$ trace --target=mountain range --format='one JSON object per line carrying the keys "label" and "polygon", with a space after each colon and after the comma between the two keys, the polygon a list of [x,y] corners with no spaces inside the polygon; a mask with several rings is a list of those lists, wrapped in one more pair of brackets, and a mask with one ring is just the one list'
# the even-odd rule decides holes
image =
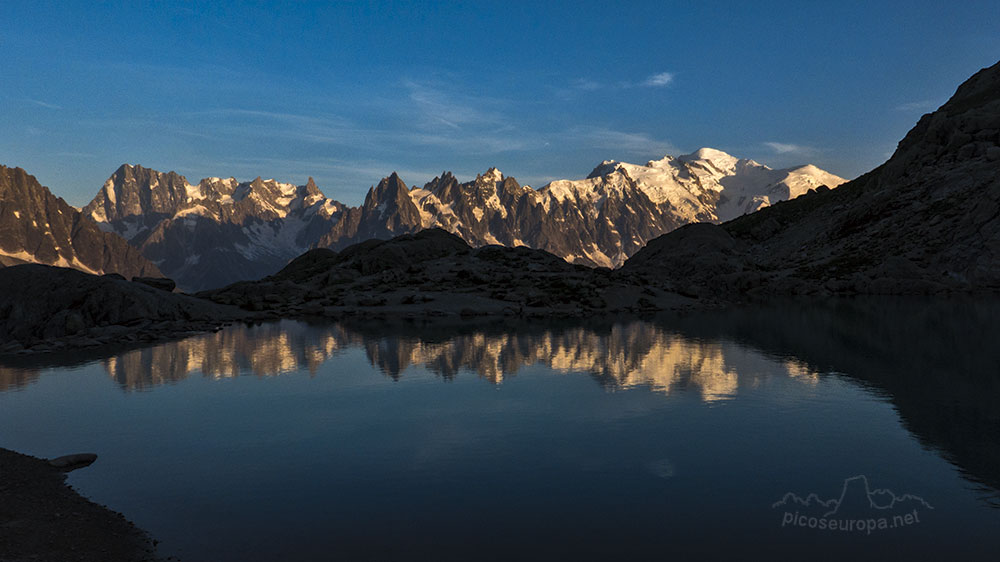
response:
{"label": "mountain range", "polygon": [[161,276],[159,269],[119,236],[103,232],[96,223],[52,193],[24,170],[0,165],[0,267],[29,263],[40,263],[73,268],[93,274],[116,273],[127,276]]}
{"label": "mountain range", "polygon": [[97,196],[81,211],[103,230],[121,236],[185,289],[219,286],[238,280],[255,279],[276,272],[292,258],[309,249],[343,212],[343,205],[325,198],[311,179],[304,185],[299,186],[258,178],[250,182],[212,177],[191,185],[185,177],[172,172],[164,173],[138,166],[123,165],[104,183]]}
{"label": "mountain range", "polygon": [[[490,246],[475,248],[459,236],[438,228],[385,241],[369,240],[338,252],[316,249],[295,259],[279,273],[255,282],[239,283],[197,296],[254,311],[267,311],[279,317],[300,315],[375,314],[501,314],[514,316],[593,315],[648,311],[693,306],[693,301],[738,302],[755,295],[925,294],[1000,290],[1000,63],[973,75],[939,110],[924,116],[904,138],[888,161],[874,170],[835,189],[818,188],[720,224],[705,222],[684,225],[652,240],[614,270],[571,264],[546,250]],[[379,187],[394,186],[398,203],[411,201],[398,178]],[[539,191],[550,194],[561,187],[556,182]]]}
{"label": "mountain range", "polygon": [[651,239],[692,221],[720,222],[823,186],[834,187],[845,180],[810,165],[778,170],[707,147],[688,155],[652,161],[643,166],[613,161],[601,162],[586,179],[554,181],[536,190],[493,168],[464,184],[447,171],[421,187],[409,186],[394,172],[369,190],[362,205],[353,208],[326,197],[311,179],[301,186],[258,178],[250,182],[211,177],[192,185],[184,176],[130,165],[121,165],[82,212],[104,230],[121,236],[186,290],[217,288],[239,280],[259,279],[282,268],[288,261],[314,246],[338,250],[369,239],[385,239],[430,228],[440,228],[456,234],[474,247],[487,245],[524,246],[546,250],[570,262],[590,266],[617,267]]}
{"label": "mountain range", "polygon": [[[327,198],[311,180],[300,186],[260,178],[242,183],[233,178],[207,178],[192,186],[183,176],[125,164],[111,176],[91,203],[78,213],[21,169],[0,168],[0,265],[33,262],[73,267],[92,273],[121,273],[128,276],[165,274],[176,278],[183,289],[212,288],[271,275],[311,248],[328,248],[334,253],[314,256],[328,271],[282,270],[303,303],[332,283],[400,282],[390,263],[373,263],[362,255],[368,250],[394,261],[416,243],[440,271],[424,271],[420,256],[402,255],[410,270],[402,277],[431,280],[444,292],[454,283],[465,287],[475,271],[502,262],[505,274],[516,276],[518,266],[544,262],[548,283],[569,271],[585,286],[655,287],[665,293],[728,299],[751,293],[932,293],[1000,288],[1000,63],[974,74],[939,110],[923,116],[884,165],[833,190],[842,180],[812,166],[777,170],[712,149],[651,161],[643,166],[606,160],[584,180],[556,180],[536,190],[493,168],[464,184],[447,172],[420,187],[408,186],[395,172],[370,189],[361,207],[350,207]],[[255,289],[215,292],[234,302],[271,310],[283,300],[267,293],[269,280]],[[471,252],[492,245],[533,248],[576,267],[599,266],[597,277],[559,266],[541,254]],[[440,233],[379,248],[368,243],[432,229]],[[607,300],[575,295],[568,302],[599,310]],[[540,300],[529,284],[515,292],[520,306]],[[321,296],[331,306],[368,306],[333,294]],[[468,275],[446,264],[462,260]],[[499,311],[509,301],[492,297]]]}
{"label": "mountain range", "polygon": [[[752,296],[783,295],[930,294],[996,292],[1000,284],[1000,62],[973,75],[939,110],[923,116],[884,165],[835,189],[819,187],[720,224],[688,224],[651,240],[615,270],[569,262],[546,250],[498,245],[473,246],[458,234],[436,227],[386,240],[368,239],[343,249],[313,248],[288,262],[279,272],[255,281],[239,282],[188,297],[110,276],[101,277],[70,269],[36,264],[0,268],[0,336],[0,353],[86,347],[126,335],[134,339],[171,337],[217,322],[309,316],[413,319],[447,317],[467,322],[476,316],[545,317],[593,317],[672,310],[743,301]],[[138,207],[160,205],[167,218],[147,223],[137,213],[122,232],[136,240],[154,241],[178,221],[187,229],[188,217],[172,210],[179,200],[194,210],[192,231],[202,222],[239,225],[238,233],[259,232],[303,246],[312,234],[333,243],[349,235],[384,235],[405,227],[416,198],[424,201],[461,188],[498,186],[516,192],[515,182],[494,170],[468,185],[436,180],[429,188],[409,189],[395,174],[374,187],[362,208],[346,208],[326,200],[313,185],[294,186],[259,180],[245,184],[212,178],[192,187],[180,176],[139,170],[151,187],[133,200],[115,186],[134,188],[137,167],[126,167],[104,187],[105,206],[89,206],[90,215],[127,215]],[[22,170],[3,168],[0,216],[8,242],[1,246],[8,255],[18,247],[34,250],[34,258],[81,261],[96,273],[114,268],[149,268],[148,262],[117,234],[99,231],[99,223],[59,201]],[[599,172],[575,186],[606,184],[609,174]],[[712,212],[725,208],[726,178]],[[569,193],[554,182],[534,193]],[[684,158],[679,168],[687,169],[704,158]],[[112,247],[128,260],[108,254]]]}

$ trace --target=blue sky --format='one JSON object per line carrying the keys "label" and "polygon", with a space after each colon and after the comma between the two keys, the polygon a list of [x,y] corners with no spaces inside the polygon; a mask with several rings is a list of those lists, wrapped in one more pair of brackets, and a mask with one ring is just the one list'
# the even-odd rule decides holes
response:
{"label": "blue sky", "polygon": [[311,174],[326,194],[350,204],[359,204],[369,186],[396,169],[409,184],[421,184],[448,169],[464,180],[493,166],[537,188],[551,179],[583,177],[604,158],[638,162],[711,146],[779,168],[808,162],[852,178],[880,164],[920,116],[942,104],[969,75],[1000,60],[1000,2],[625,2],[510,2],[293,4],[25,2],[1,2],[0,164],[23,167],[72,204],[84,205],[118,166],[124,162],[183,173],[191,182],[206,176],[266,177],[302,184]]}

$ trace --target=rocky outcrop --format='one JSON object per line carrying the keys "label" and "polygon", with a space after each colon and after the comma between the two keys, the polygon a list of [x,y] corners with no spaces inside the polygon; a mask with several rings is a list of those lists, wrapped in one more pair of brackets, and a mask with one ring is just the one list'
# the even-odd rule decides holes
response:
{"label": "rocky outcrop", "polygon": [[[1000,289],[1000,63],[973,75],[939,110],[922,117],[884,165],[834,190],[818,190],[717,226],[698,225],[698,237],[691,226],[655,239],[623,265],[622,272],[668,287],[692,287],[703,295],[738,297],[745,293],[769,294],[782,293],[864,293],[889,294],[958,292]],[[685,255],[703,263],[683,265]],[[708,237],[713,241],[708,248],[700,248]]]}
{"label": "rocky outcrop", "polygon": [[146,275],[160,276],[159,270],[123,239],[115,234],[102,232],[96,223],[54,195],[23,169],[0,166],[0,267],[28,263],[38,263],[70,267],[97,274],[116,273],[127,276]]}
{"label": "rocky outcrop", "polygon": [[428,229],[413,235],[404,235],[388,240],[369,240],[337,252],[322,248],[308,252],[276,274],[256,282],[246,282],[197,294],[202,298],[276,316],[342,316],[361,313],[368,315],[472,316],[481,315],[538,316],[586,316],[689,306],[691,301],[676,294],[617,280],[609,270],[597,270],[569,263],[548,252],[521,247],[488,246],[473,248],[457,236],[439,229]]}
{"label": "rocky outcrop", "polygon": [[198,331],[216,329],[225,323],[247,315],[238,310],[109,276],[94,276],[72,269],[30,264],[0,269],[0,352],[10,353],[24,350],[43,351],[68,348],[96,346],[103,344],[152,341]]}

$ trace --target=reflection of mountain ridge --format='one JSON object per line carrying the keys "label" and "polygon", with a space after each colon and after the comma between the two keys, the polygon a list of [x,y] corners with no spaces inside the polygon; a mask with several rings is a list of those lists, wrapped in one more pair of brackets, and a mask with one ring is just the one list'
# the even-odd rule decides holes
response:
{"label": "reflection of mountain ridge", "polygon": [[250,327],[240,327],[129,351],[107,358],[103,362],[110,376],[126,389],[140,389],[181,380],[196,371],[215,378],[237,377],[248,372],[258,376],[269,376],[305,369],[314,374],[320,365],[334,355],[340,348],[335,334],[317,332],[297,322],[283,321],[276,323],[262,324]]}
{"label": "reflection of mountain ridge", "polygon": [[[895,406],[905,427],[926,446],[940,452],[994,496],[1000,485],[1000,350],[994,343],[1000,328],[1000,300],[961,298],[857,298],[819,302],[774,304],[682,315],[650,322],[623,321],[589,325],[525,324],[506,320],[491,324],[444,325],[357,321],[311,326],[294,321],[235,328],[147,348],[127,350],[102,361],[110,374],[124,389],[141,389],[182,379],[196,371],[218,378],[250,373],[262,376],[307,369],[314,374],[323,362],[346,348],[361,349],[373,365],[395,380],[412,366],[419,366],[447,380],[465,369],[497,385],[532,364],[558,371],[587,373],[609,391],[641,386],[660,392],[686,391],[707,401],[723,399],[757,383],[770,369],[753,367],[779,361],[788,376],[813,384],[823,372],[837,372],[881,393]],[[0,393],[36,381],[42,368],[26,364],[0,368]]]}
{"label": "reflection of mountain ridge", "polygon": [[33,383],[41,376],[41,370],[37,368],[27,368],[11,367],[0,365],[0,393],[16,390]]}
{"label": "reflection of mountain ridge", "polygon": [[725,362],[725,344],[714,342],[694,342],[649,323],[633,321],[599,329],[584,327],[571,327],[560,329],[494,333],[480,332],[452,337],[444,341],[424,341],[414,337],[362,337],[362,342],[371,363],[396,380],[410,366],[419,365],[446,379],[454,378],[462,369],[468,369],[496,385],[528,365],[543,365],[556,371],[588,373],[603,386],[610,389],[647,386],[656,391],[668,392],[676,388],[689,388],[699,391],[706,400],[722,398],[735,392],[737,384],[736,370]]}
{"label": "reflection of mountain ridge", "polygon": [[[599,327],[570,326],[517,331],[481,329],[444,337],[419,337],[420,331],[387,336],[382,327],[370,327],[368,332],[338,324],[312,326],[290,321],[227,330],[121,353],[102,361],[110,376],[126,389],[134,390],[182,380],[195,371],[216,378],[231,377],[246,373],[268,376],[306,369],[315,374],[319,365],[344,348],[361,348],[371,364],[396,381],[408,368],[420,366],[448,381],[465,369],[496,385],[528,366],[540,365],[562,373],[587,373],[608,390],[642,386],[665,394],[679,389],[698,393],[706,402],[725,398],[737,392],[739,377],[727,355],[742,354],[736,347],[722,342],[691,340],[644,321],[631,321]],[[789,375],[802,376],[801,367],[789,363]]]}

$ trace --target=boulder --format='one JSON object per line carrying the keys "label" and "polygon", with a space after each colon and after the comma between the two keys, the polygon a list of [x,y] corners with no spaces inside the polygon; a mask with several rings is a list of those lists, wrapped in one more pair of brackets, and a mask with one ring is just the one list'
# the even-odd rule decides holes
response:
{"label": "boulder", "polygon": [[49,460],[50,466],[66,471],[70,471],[86,467],[96,461],[97,455],[93,453],[78,453],[57,457]]}

